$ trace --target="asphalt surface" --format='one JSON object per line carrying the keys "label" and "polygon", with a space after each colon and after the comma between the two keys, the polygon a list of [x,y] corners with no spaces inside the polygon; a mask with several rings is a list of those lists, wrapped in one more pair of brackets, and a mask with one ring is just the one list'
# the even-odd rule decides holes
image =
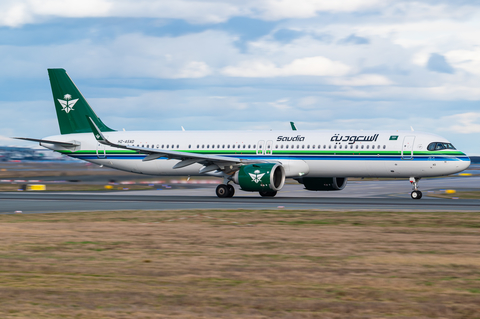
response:
{"label": "asphalt surface", "polygon": [[409,194],[412,188],[406,180],[382,181],[351,181],[343,191],[329,192],[313,192],[304,190],[302,185],[286,185],[282,191],[274,198],[262,198],[256,193],[248,193],[237,190],[235,197],[227,199],[223,199],[215,197],[215,186],[207,186],[191,189],[184,189],[180,186],[155,190],[135,191],[58,193],[48,192],[6,192],[0,193],[0,213],[12,213],[20,211],[24,213],[39,213],[111,210],[201,209],[312,209],[345,210],[372,210],[459,211],[480,211],[480,200],[464,200],[456,199],[454,194],[448,199],[430,198],[427,194],[442,193],[446,189],[480,191],[480,177],[463,177],[459,178],[444,178],[421,180],[420,187],[424,194],[424,198],[417,200],[411,199]]}

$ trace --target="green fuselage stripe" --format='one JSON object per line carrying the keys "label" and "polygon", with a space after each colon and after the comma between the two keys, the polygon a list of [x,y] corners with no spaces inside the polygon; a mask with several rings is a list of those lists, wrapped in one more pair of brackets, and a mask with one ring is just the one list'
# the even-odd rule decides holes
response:
{"label": "green fuselage stripe", "polygon": [[[401,151],[357,151],[327,150],[272,150],[271,154],[274,155],[368,155],[397,156],[401,155]],[[257,155],[256,150],[173,150],[177,152],[185,152],[199,154],[232,155]],[[437,156],[442,155],[455,156],[453,155],[465,156],[464,153],[457,151],[450,151],[446,152],[438,151],[422,151],[413,153],[414,156]],[[131,150],[99,150],[100,154],[115,155],[129,155],[140,154],[139,152]],[[97,154],[97,150],[81,150],[77,151],[65,150],[59,150],[60,153],[68,155],[92,155]],[[410,155],[410,152],[404,152],[404,155]],[[260,155],[270,155],[269,153],[257,154]]]}

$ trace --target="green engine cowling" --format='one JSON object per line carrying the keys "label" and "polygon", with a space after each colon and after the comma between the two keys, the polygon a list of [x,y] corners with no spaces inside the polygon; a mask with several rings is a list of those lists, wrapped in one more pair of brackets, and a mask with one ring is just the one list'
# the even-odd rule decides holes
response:
{"label": "green engine cowling", "polygon": [[343,177],[342,178],[338,177],[323,178],[321,177],[301,177],[296,179],[299,183],[303,184],[307,190],[322,191],[330,191],[343,190],[347,183],[347,178]]}
{"label": "green engine cowling", "polygon": [[285,171],[282,165],[275,163],[260,163],[258,164],[252,164],[239,167],[241,168],[233,175],[233,181],[240,186],[243,191],[278,191],[284,186],[285,180]]}

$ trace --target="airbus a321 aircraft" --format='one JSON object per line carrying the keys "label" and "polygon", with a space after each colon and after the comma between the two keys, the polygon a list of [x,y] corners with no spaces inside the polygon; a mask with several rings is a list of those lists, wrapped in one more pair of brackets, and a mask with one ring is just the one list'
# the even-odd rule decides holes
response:
{"label": "airbus a321 aircraft", "polygon": [[231,183],[238,184],[242,191],[258,192],[262,196],[273,197],[283,188],[286,178],[292,178],[304,185],[307,190],[318,191],[344,190],[348,177],[410,178],[413,189],[410,196],[414,199],[420,199],[422,194],[418,187],[419,178],[446,175],[459,172],[470,166],[470,159],[444,138],[433,134],[409,131],[342,131],[338,130],[302,131],[117,131],[106,126],[94,112],[64,69],[49,69],[48,72],[61,134],[40,139],[30,138],[18,138],[41,143],[40,145],[66,155],[108,167],[141,174],[179,176],[215,176],[224,180],[216,189],[216,196],[224,198],[233,197],[235,190]]}

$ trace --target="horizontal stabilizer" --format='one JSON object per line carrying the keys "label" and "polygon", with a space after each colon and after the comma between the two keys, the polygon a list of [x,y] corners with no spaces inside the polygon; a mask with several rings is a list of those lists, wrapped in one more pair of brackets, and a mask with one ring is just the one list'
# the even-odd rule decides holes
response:
{"label": "horizontal stabilizer", "polygon": [[52,144],[59,145],[65,147],[74,147],[79,146],[81,145],[77,143],[67,142],[55,141],[40,139],[29,138],[17,137],[12,137],[15,139],[24,140],[42,143],[48,144]]}

